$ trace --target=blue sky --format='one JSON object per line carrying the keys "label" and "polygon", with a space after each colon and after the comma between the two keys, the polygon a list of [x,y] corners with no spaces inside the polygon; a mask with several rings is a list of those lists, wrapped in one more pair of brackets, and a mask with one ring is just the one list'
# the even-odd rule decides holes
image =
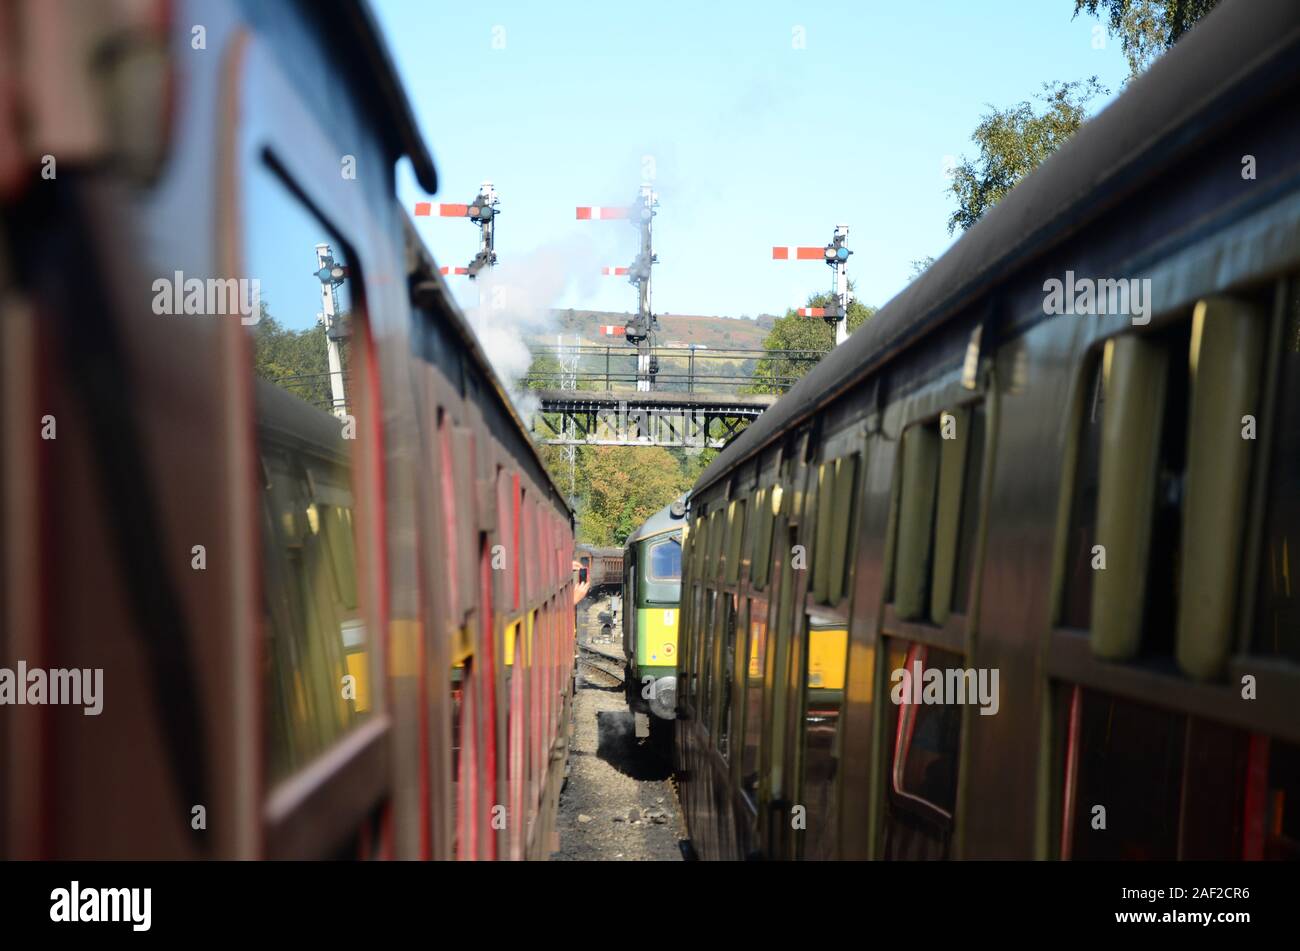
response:
{"label": "blue sky", "polygon": [[[762,2],[587,4],[572,2],[451,3],[422,0],[372,0],[440,173],[441,191],[434,201],[467,202],[484,179],[493,181],[501,197],[497,254],[547,272],[545,293],[551,306],[632,310],[636,291],[623,280],[590,273],[603,264],[625,265],[635,253],[636,231],[623,221],[576,222],[574,206],[628,204],[650,161],[661,206],[655,225],[654,309],[661,313],[744,315],[779,312],[830,286],[830,270],[817,262],[772,262],[773,244],[824,244],[838,222],[849,224],[850,275],[863,302],[881,305],[907,284],[913,259],[941,255],[951,242],[945,223],[955,204],[946,191],[945,164],[973,151],[969,136],[984,111],[1032,97],[1045,81],[1097,78],[1116,94],[1128,70],[1117,39],[1094,49],[1093,18],[1072,18],[1072,0],[794,3]],[[476,249],[477,229],[466,220],[421,218],[416,225],[441,264],[464,265]],[[427,199],[404,164],[399,170],[399,190],[408,204]],[[465,278],[450,278],[461,300],[469,305],[478,295]],[[802,28],[806,48],[794,48],[795,29]]]}

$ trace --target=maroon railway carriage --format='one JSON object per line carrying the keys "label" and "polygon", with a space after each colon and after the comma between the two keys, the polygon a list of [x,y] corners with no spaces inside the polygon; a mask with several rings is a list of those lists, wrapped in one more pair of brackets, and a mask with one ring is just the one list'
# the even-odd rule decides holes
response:
{"label": "maroon railway carriage", "polygon": [[[102,672],[102,711],[49,703],[0,707],[0,856],[21,858],[258,857],[539,858],[550,854],[568,730],[573,658],[572,517],[397,199],[393,165],[405,156],[424,190],[436,191],[435,171],[367,8],[356,3],[17,2],[0,11],[0,69],[13,96],[0,103],[0,606],[0,668]],[[306,339],[325,369],[309,374],[287,348]]]}

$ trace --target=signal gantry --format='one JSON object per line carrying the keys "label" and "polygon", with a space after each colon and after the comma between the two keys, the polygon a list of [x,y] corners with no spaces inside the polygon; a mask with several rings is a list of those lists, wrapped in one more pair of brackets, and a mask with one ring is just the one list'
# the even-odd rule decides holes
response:
{"label": "signal gantry", "polygon": [[[602,273],[609,276],[627,276],[629,282],[638,288],[638,310],[622,330],[622,335],[638,349],[637,368],[637,392],[647,392],[654,389],[655,378],[658,372],[658,359],[652,352],[654,335],[658,328],[658,322],[652,310],[651,285],[651,268],[658,261],[652,246],[652,221],[658,206],[658,197],[650,184],[642,184],[637,200],[629,206],[579,206],[576,210],[577,220],[600,220],[621,219],[628,220],[640,230],[640,250],[628,267],[602,267]],[[610,335],[616,332],[613,328],[603,328]]]}
{"label": "signal gantry", "polygon": [[[463,275],[474,281],[484,269],[493,267],[497,262],[494,244],[496,217],[499,213],[499,200],[491,181],[482,182],[479,193],[471,203],[465,204],[443,203],[437,205],[439,217],[466,217],[480,228],[479,250],[466,267],[441,266],[439,271],[444,275]],[[417,202],[414,211],[416,217],[430,216],[433,212],[433,202]]]}
{"label": "signal gantry", "polygon": [[835,328],[835,342],[837,346],[847,340],[847,310],[851,299],[848,287],[847,270],[847,261],[852,252],[844,244],[848,231],[848,225],[841,224],[836,226],[831,241],[823,247],[813,246],[773,246],[771,257],[775,260],[822,260],[833,269],[834,275],[832,290],[833,302],[825,307],[802,307],[797,309],[798,316],[807,317],[820,317]]}

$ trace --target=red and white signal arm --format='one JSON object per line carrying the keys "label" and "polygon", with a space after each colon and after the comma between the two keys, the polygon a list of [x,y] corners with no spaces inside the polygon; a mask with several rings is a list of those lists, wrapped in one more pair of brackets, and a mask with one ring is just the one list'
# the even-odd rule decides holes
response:
{"label": "red and white signal arm", "polygon": [[825,259],[825,249],[820,246],[772,246],[772,259],[777,260],[816,260],[820,261]]}
{"label": "red and white signal arm", "polygon": [[[437,216],[444,217],[467,217],[469,213],[469,204],[451,204],[443,203],[437,205]],[[414,216],[419,217],[433,216],[434,203],[429,202],[416,202],[414,208]]]}
{"label": "red and white signal arm", "polygon": [[600,330],[601,334],[607,336],[626,335],[626,326],[614,325],[601,325]]}
{"label": "red and white signal arm", "polygon": [[600,220],[625,219],[630,217],[632,209],[625,206],[612,207],[590,206],[577,206],[576,211],[576,219],[581,220]]}

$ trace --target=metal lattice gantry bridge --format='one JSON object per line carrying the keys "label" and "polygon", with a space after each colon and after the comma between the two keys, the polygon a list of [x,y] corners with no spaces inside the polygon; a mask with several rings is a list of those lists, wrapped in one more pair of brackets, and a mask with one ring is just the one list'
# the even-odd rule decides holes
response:
{"label": "metal lattice gantry bridge", "polygon": [[[646,356],[625,346],[562,345],[532,348],[534,355],[555,357],[556,369],[548,371],[533,370],[523,381],[537,401],[531,428],[544,444],[567,446],[649,446],[721,449],[778,398],[779,393],[740,392],[761,381],[764,389],[782,391],[825,354],[820,351],[783,351],[752,349],[710,349],[696,346],[655,348],[655,356],[661,367],[652,390],[637,389],[640,368],[632,361]],[[756,379],[752,370],[759,359],[767,359],[769,372]]]}
{"label": "metal lattice gantry bridge", "polygon": [[624,445],[699,448],[722,448],[778,398],[774,395],[762,394],[733,396],[646,391],[625,392],[544,389],[534,391],[540,403],[532,427],[542,434],[544,443],[554,445]]}

